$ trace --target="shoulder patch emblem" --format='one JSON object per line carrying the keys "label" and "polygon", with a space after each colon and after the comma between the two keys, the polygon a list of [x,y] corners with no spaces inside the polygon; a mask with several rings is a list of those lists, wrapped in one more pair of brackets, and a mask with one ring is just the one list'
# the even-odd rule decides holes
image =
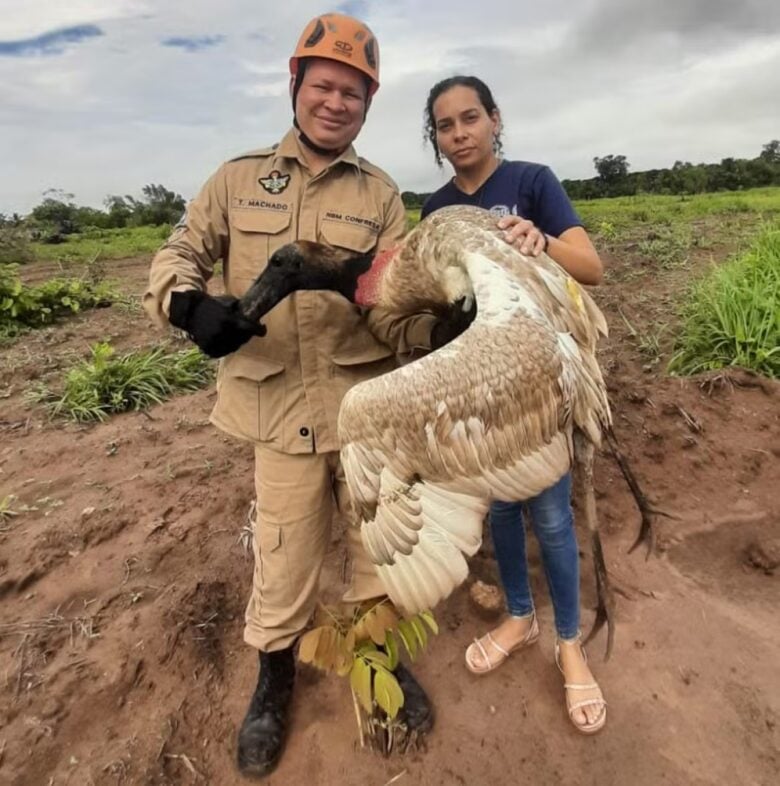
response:
{"label": "shoulder patch emblem", "polygon": [[259,178],[258,181],[267,192],[275,195],[280,193],[286,189],[289,184],[290,178],[290,174],[281,174],[281,172],[277,170],[273,170],[267,178]]}

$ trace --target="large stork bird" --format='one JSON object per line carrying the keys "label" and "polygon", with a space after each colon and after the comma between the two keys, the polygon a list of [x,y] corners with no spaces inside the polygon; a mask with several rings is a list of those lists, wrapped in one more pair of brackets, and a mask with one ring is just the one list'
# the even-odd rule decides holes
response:
{"label": "large stork bird", "polygon": [[[337,290],[361,306],[381,306],[399,315],[476,306],[476,316],[465,331],[447,345],[389,373],[354,386],[343,399],[338,422],[343,467],[362,530],[362,538],[392,601],[408,614],[432,608],[468,577],[467,557],[480,547],[483,521],[491,500],[521,501],[539,495],[573,467],[584,520],[591,538],[599,605],[590,638],[607,622],[607,657],[613,645],[613,601],[599,535],[592,478],[594,451],[604,435],[615,448],[605,383],[595,355],[598,336],[607,332],[605,319],[589,295],[549,256],[527,257],[504,241],[493,217],[481,208],[460,206],[441,209],[422,222],[391,252],[372,258],[302,240],[279,249],[241,301],[242,312],[255,321],[290,293],[302,289]],[[642,510],[642,526],[637,542],[652,544],[651,512],[622,456],[616,456]]]}

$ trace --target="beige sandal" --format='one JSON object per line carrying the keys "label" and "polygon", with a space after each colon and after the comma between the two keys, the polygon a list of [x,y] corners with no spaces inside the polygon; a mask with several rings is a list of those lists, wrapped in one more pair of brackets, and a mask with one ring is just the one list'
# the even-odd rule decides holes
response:
{"label": "beige sandal", "polygon": [[[587,735],[594,734],[601,730],[606,722],[606,708],[607,704],[603,697],[587,699],[571,702],[568,690],[597,690],[601,693],[599,685],[594,682],[589,684],[579,683],[564,683],[566,694],[566,704],[571,724],[581,733]],[[601,706],[601,711],[596,720],[592,723],[581,724],[575,721],[574,716],[575,711],[586,706]],[[560,659],[560,650],[559,641],[555,642],[555,660],[560,672],[564,674]],[[585,662],[587,663],[587,656],[583,646],[579,645]]]}
{"label": "beige sandal", "polygon": [[[496,642],[489,631],[480,639],[475,638],[473,642],[467,649],[465,655],[466,666],[473,674],[486,674],[497,668],[514,652],[535,643],[539,637],[540,632],[535,613],[531,614],[531,626],[522,640],[507,650]],[[485,640],[500,657],[493,663],[483,642]],[[478,652],[485,666],[479,667],[474,665],[474,657]]]}

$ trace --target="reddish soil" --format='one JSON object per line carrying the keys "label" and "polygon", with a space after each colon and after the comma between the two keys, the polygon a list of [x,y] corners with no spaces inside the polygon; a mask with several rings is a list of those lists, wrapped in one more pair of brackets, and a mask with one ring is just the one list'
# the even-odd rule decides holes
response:
{"label": "reddish soil", "polygon": [[[552,660],[551,610],[538,560],[532,550],[532,577],[543,626],[542,643],[487,677],[472,676],[462,663],[465,646],[488,624],[475,615],[465,586],[436,611],[442,630],[414,669],[436,703],[439,718],[425,750],[384,759],[358,749],[352,703],[346,685],[338,678],[301,668],[287,753],[267,784],[469,784],[774,784],[780,771],[779,578],[775,568],[780,526],[780,385],[740,372],[681,381],[662,375],[670,331],[663,332],[658,353],[629,332],[647,335],[673,319],[672,302],[691,271],[728,248],[696,252],[687,266],[662,270],[627,247],[617,249],[606,284],[595,293],[614,330],[602,351],[620,442],[653,500],[679,518],[659,521],[660,554],[646,561],[642,553],[626,554],[639,522],[633,502],[612,460],[602,455],[596,469],[597,494],[609,568],[619,589],[616,649],[610,662],[602,662],[603,634],[588,650],[610,706],[607,728],[595,738],[582,738],[570,726],[564,710],[562,680]],[[234,738],[256,678],[256,654],[242,643],[242,616],[253,565],[241,539],[253,497],[251,448],[226,438],[207,424],[213,390],[178,398],[143,414],[127,414],[90,427],[48,422],[40,409],[24,404],[23,393],[37,379],[53,382],[92,342],[109,337],[122,350],[160,340],[138,309],[115,307],[83,315],[3,346],[0,370],[0,499],[14,494],[17,516],[0,518],[0,782],[12,786],[115,784],[243,784],[234,766]],[[148,258],[111,263],[128,294],[142,291]],[[336,535],[322,585],[336,590],[341,579],[343,544]],[[582,554],[584,625],[590,624],[594,596],[589,554]],[[488,543],[473,561],[474,578],[496,580]],[[40,281],[55,268],[36,264],[27,273]]]}

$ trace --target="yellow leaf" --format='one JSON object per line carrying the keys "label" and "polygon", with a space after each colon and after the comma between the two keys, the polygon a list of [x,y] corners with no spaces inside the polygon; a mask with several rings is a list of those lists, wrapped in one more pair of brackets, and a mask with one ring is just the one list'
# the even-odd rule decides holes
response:
{"label": "yellow leaf", "polygon": [[388,656],[389,666],[390,670],[394,670],[397,665],[399,660],[398,643],[394,633],[390,630],[386,630],[385,648]]}
{"label": "yellow leaf", "polygon": [[345,647],[347,651],[351,653],[354,651],[356,642],[356,636],[354,628],[349,630],[346,636],[345,641]]}
{"label": "yellow leaf", "polygon": [[355,634],[355,639],[358,643],[364,640],[369,637],[368,628],[367,630],[365,616],[363,616],[355,623],[352,629]]}
{"label": "yellow leaf", "polygon": [[388,655],[382,652],[375,650],[368,650],[363,653],[363,657],[368,661],[376,668],[377,666],[388,669],[390,668],[390,661]]}
{"label": "yellow leaf", "polygon": [[312,663],[317,649],[320,637],[324,629],[320,627],[307,632],[301,637],[298,655],[298,659],[304,663]]}
{"label": "yellow leaf", "polygon": [[336,632],[333,628],[323,627],[317,648],[314,663],[324,670],[330,670],[333,666],[335,660],[336,638]]}
{"label": "yellow leaf", "polygon": [[375,613],[378,620],[384,630],[392,629],[396,627],[398,623],[399,617],[390,603],[386,601],[375,608]]}
{"label": "yellow leaf", "polygon": [[365,619],[368,632],[373,642],[378,645],[384,644],[385,638],[385,629],[378,615],[374,612],[370,612]]}
{"label": "yellow leaf", "polygon": [[434,634],[438,634],[439,628],[434,616],[430,611],[422,611],[419,615],[426,623],[430,629]]}
{"label": "yellow leaf", "polygon": [[417,640],[413,628],[408,620],[400,620],[398,626],[398,633],[411,659],[414,660],[417,650]]}
{"label": "yellow leaf", "polygon": [[424,626],[418,616],[415,616],[410,619],[410,622],[420,646],[420,650],[424,649],[427,644],[427,632]]}
{"label": "yellow leaf", "polygon": [[371,668],[360,658],[356,658],[350,672],[350,682],[352,690],[367,713],[371,713],[372,709],[371,680]]}
{"label": "yellow leaf", "polygon": [[337,636],[337,654],[335,666],[336,672],[339,676],[344,676],[350,672],[354,658],[353,652],[347,649],[345,637],[340,632]]}
{"label": "yellow leaf", "polygon": [[390,719],[394,719],[404,702],[404,696],[396,677],[389,671],[382,669],[377,669],[374,680],[374,690],[377,703],[385,712]]}

